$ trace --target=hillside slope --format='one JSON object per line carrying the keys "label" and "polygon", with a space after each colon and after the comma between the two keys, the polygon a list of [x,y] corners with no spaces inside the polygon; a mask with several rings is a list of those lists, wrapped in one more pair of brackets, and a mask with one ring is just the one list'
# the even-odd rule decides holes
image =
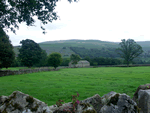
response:
{"label": "hillside slope", "polygon": [[[49,41],[38,43],[41,48],[46,51],[48,55],[52,53],[53,52],[57,52],[61,53],[62,57],[70,57],[70,55],[75,53],[80,55],[81,57],[85,57],[85,55],[90,55],[91,53],[91,57],[101,57],[99,56],[106,57],[117,57],[119,56],[115,53],[115,49],[119,47],[119,42],[111,42],[96,40],[78,40],[72,39],[74,40],[67,40],[53,41]],[[140,41],[136,43],[140,45],[141,45],[144,51],[144,52],[141,56],[142,58],[142,55],[146,57],[144,58],[150,58],[150,41]],[[16,54],[16,57],[18,54],[18,50],[16,49],[20,47],[17,46],[13,48]]]}

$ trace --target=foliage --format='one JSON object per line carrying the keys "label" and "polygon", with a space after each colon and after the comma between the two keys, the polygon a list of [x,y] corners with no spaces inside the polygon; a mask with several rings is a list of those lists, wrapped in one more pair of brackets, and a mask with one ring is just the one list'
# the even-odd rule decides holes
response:
{"label": "foliage", "polygon": [[31,67],[35,64],[36,64],[40,61],[42,53],[42,50],[39,45],[32,40],[28,39],[24,40],[20,41],[20,42],[22,45],[20,49],[19,50],[19,56],[18,54],[19,59],[24,66]]}
{"label": "foliage", "polygon": [[40,63],[35,64],[34,67],[41,67],[48,66],[47,60],[48,60],[47,54],[45,50],[42,50],[41,58],[39,62]]}
{"label": "foliage", "polygon": [[52,66],[56,69],[62,62],[62,58],[60,53],[53,53],[49,55],[48,58],[48,63],[51,67]]}
{"label": "foliage", "polygon": [[97,62],[93,62],[93,66],[98,66],[98,63]]}
{"label": "foliage", "polygon": [[[18,24],[24,22],[25,22],[27,26],[33,26],[35,22],[34,16],[37,16],[38,20],[40,20],[44,25],[48,23],[48,22],[52,22],[53,20],[57,20],[58,16],[57,16],[56,12],[54,12],[55,7],[58,0],[24,0],[8,0],[6,3],[6,0],[1,0],[0,3],[1,8],[0,9],[0,28],[4,28],[8,29],[8,28],[15,33],[15,28],[19,28]],[[45,35],[45,29],[41,26],[41,29],[44,30],[43,32]],[[72,2],[72,0],[69,0],[67,1]],[[77,0],[73,0],[75,1]]]}
{"label": "foliage", "polygon": [[88,60],[89,61],[91,66],[104,65],[117,65],[122,64],[122,60],[120,59],[115,58],[117,59],[114,58],[110,58],[98,57],[95,58],[85,57],[84,60]]}
{"label": "foliage", "polygon": [[[93,40],[80,40],[76,41],[66,40],[67,41],[63,41],[63,43],[58,43],[61,41],[52,41],[40,43],[39,44],[42,49],[46,50],[47,54],[51,54],[53,52],[57,52],[61,53],[62,57],[67,58],[69,58],[71,54],[78,54],[81,58],[85,58],[86,56],[92,58],[100,57],[111,58],[120,58],[120,55],[114,50],[119,47],[119,43],[108,42]],[[146,63],[149,58],[150,54],[150,46],[148,46],[147,40],[146,42],[136,42],[141,45],[144,52],[140,55],[139,56],[140,59],[145,60]],[[16,48],[18,48],[19,47],[14,47],[14,50],[17,56],[18,53]],[[147,46],[142,46],[146,43]],[[61,49],[64,47],[65,48],[67,49]],[[84,41],[86,43],[81,43]],[[96,44],[96,45],[93,44],[97,43]],[[65,44],[65,47],[64,46]],[[50,48],[52,49],[49,49]]]}
{"label": "foliage", "polygon": [[70,58],[63,58],[63,60],[60,66],[68,66],[69,62],[70,62]]}
{"label": "foliage", "polygon": [[[96,58],[98,57],[94,58],[90,58],[89,56],[87,56],[84,58],[82,59],[85,60],[89,61],[91,66],[105,65],[118,65],[123,64],[123,61],[121,59],[117,58],[108,58],[100,57]],[[62,63],[61,66],[68,66],[68,64],[70,61],[70,59],[68,58],[64,58]]]}
{"label": "foliage", "polygon": [[6,34],[2,28],[0,28],[0,68],[4,68],[2,67],[9,68],[7,67],[11,66],[15,59],[15,54],[13,50],[13,47],[10,40],[9,41],[9,36],[7,35]]}
{"label": "foliage", "polygon": [[17,56],[11,66],[12,67],[19,67],[23,66],[23,64],[22,66],[20,61],[19,60]]}
{"label": "foliage", "polygon": [[71,62],[72,60],[72,64],[74,64],[74,68],[75,66],[80,59],[81,59],[79,55],[75,54],[72,54],[70,57]]}
{"label": "foliage", "polygon": [[132,62],[134,58],[138,57],[139,55],[143,53],[142,47],[140,45],[136,44],[136,42],[132,39],[128,39],[127,42],[124,38],[121,43],[118,44],[122,47],[117,49],[116,50],[118,54],[119,54],[121,58],[123,58],[125,62],[127,65],[128,66],[130,65],[128,64]]}
{"label": "foliage", "polygon": [[83,58],[88,56],[88,57],[92,58],[99,57],[113,57],[111,58],[119,57],[119,56],[117,53],[116,55],[115,48],[108,48],[110,47],[106,48],[98,48],[100,49],[92,48],[88,49],[84,47],[70,47],[71,50],[77,54],[81,56],[79,57],[83,57]]}

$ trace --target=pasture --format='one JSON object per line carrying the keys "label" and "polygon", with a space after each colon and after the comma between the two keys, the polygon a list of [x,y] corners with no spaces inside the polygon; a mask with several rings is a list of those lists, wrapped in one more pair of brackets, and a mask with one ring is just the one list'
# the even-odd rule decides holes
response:
{"label": "pasture", "polygon": [[[38,69],[38,67],[30,67],[32,68],[24,67],[10,67],[8,68],[3,68],[0,70],[12,70],[13,71],[23,69]],[[54,67],[49,67],[50,69],[54,69]]]}
{"label": "pasture", "polygon": [[[29,69],[28,67],[11,67],[7,68],[3,68],[0,70],[13,70],[11,71],[22,69]],[[36,69],[33,67],[31,68],[30,69]]]}
{"label": "pasture", "polygon": [[30,95],[46,103],[50,106],[56,104],[56,102],[60,99],[65,101],[65,103],[70,102],[71,102],[71,95],[76,95],[76,92],[80,93],[79,94],[78,101],[83,100],[96,94],[98,94],[101,96],[110,92],[110,91],[114,91],[118,93],[125,93],[131,97],[132,98],[138,86],[141,85],[145,84],[150,82],[150,67],[142,66],[144,67],[110,67],[88,68],[75,68],[61,69],[58,71],[41,72],[37,73],[25,74],[19,75],[15,75],[0,77],[0,96],[3,95],[7,96],[11,94],[13,91],[17,91],[17,90]]}

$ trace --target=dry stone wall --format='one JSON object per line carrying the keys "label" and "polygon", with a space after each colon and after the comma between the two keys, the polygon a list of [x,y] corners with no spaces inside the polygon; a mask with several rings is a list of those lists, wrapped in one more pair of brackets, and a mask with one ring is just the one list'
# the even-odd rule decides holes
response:
{"label": "dry stone wall", "polygon": [[[138,113],[137,105],[129,96],[125,94],[120,94],[115,92],[111,92],[101,98],[99,94],[97,94],[91,97],[81,101],[80,102],[77,106],[75,113]],[[69,112],[63,110],[67,107],[67,106],[71,108],[73,107],[73,106],[72,102],[66,103],[61,106],[57,107],[56,105],[49,106],[45,103],[33,97],[23,93],[19,91],[15,91],[9,96],[0,96],[0,113],[67,113]],[[73,112],[73,109],[71,109],[69,110]]]}
{"label": "dry stone wall", "polygon": [[[77,104],[75,113],[150,113],[150,106],[150,84],[146,84],[144,85],[140,85],[137,89],[134,95],[133,99],[132,99],[127,95],[124,92],[123,94],[117,93],[112,91],[105,95],[101,97],[100,96],[99,94],[95,94],[95,95],[84,100],[82,100]],[[63,104],[60,106],[55,105],[49,106],[46,103],[39,100],[27,94],[25,94],[19,91],[15,91],[9,96],[3,96],[5,95],[0,96],[0,113],[67,113],[69,112],[63,110],[67,107],[71,108],[70,111],[73,112],[73,103],[71,102]]]}
{"label": "dry stone wall", "polygon": [[[42,67],[38,69],[21,69],[17,71],[7,70],[0,70],[0,77],[4,76],[13,75],[17,75],[31,73],[37,72],[48,71],[55,71],[63,68],[74,68],[74,67],[64,66],[60,66],[62,67],[58,67],[56,70],[52,69],[49,69],[49,67]],[[126,65],[98,65],[100,66],[96,66],[97,67],[126,67]],[[136,65],[131,65],[131,67],[144,66],[150,66],[150,64],[140,64],[142,65],[138,64],[134,64]],[[85,66],[84,68],[93,68],[94,66]],[[77,68],[82,68],[84,67],[75,67]]]}
{"label": "dry stone wall", "polygon": [[[0,70],[0,77],[4,76],[15,75],[25,74],[30,73],[40,72],[47,71],[54,71],[54,69],[49,69],[48,67],[46,68],[32,69],[21,69],[17,71],[7,70]],[[60,69],[55,69],[58,70]]]}

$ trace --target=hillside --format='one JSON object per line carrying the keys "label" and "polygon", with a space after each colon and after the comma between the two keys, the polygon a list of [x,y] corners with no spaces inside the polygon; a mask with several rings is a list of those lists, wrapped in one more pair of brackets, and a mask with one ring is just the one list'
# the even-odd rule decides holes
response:
{"label": "hillside", "polygon": [[[58,52],[62,54],[62,57],[70,57],[70,55],[74,53],[79,54],[82,58],[86,56],[95,57],[101,57],[99,56],[106,57],[111,57],[115,58],[119,56],[115,53],[115,49],[119,47],[119,42],[111,42],[96,40],[76,40],[72,39],[74,40],[67,40],[53,41],[49,41],[38,43],[41,48],[46,51],[48,55],[53,52]],[[142,57],[146,58],[144,59],[150,58],[150,41],[140,41],[136,43],[140,45],[141,45],[144,51],[144,53],[140,56]],[[15,48],[14,46],[14,50],[17,56],[18,52],[17,48],[20,48],[16,46]]]}

